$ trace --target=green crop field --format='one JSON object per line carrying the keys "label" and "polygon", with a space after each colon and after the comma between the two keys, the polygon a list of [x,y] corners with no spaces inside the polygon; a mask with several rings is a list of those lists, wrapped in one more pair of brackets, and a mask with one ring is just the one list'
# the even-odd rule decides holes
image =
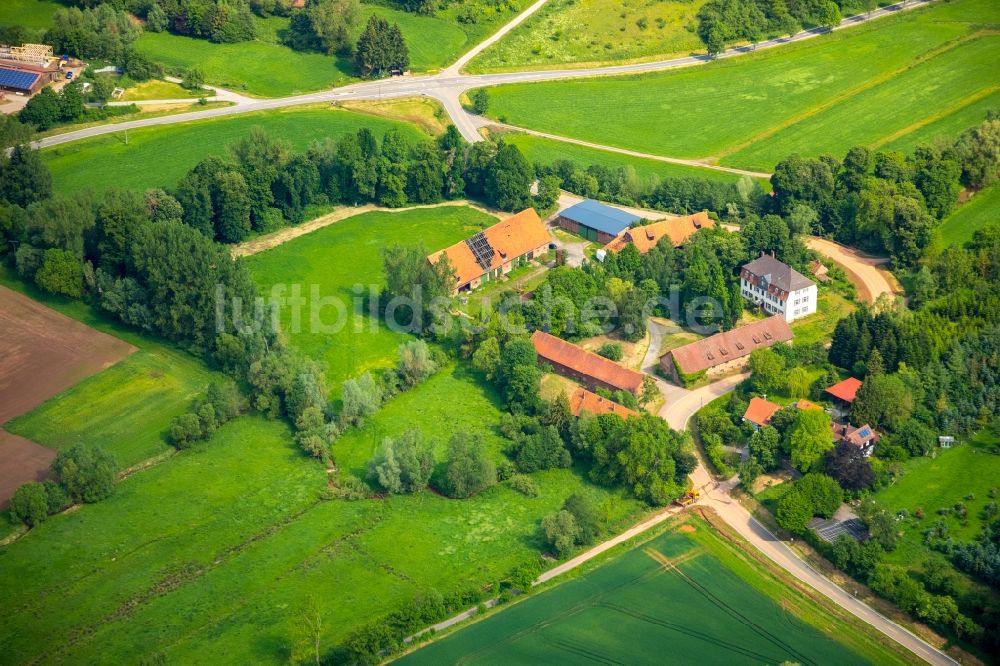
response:
{"label": "green crop field", "polygon": [[503,134],[504,141],[517,146],[529,161],[536,164],[551,165],[555,160],[564,159],[573,162],[583,168],[593,165],[599,165],[611,168],[631,166],[642,181],[687,177],[700,178],[725,182],[734,182],[739,179],[738,175],[714,170],[669,163],[611,152],[551,139],[520,133]]}
{"label": "green crop field", "polygon": [[750,664],[792,662],[807,664],[907,663],[901,656],[882,646],[877,639],[775,579],[699,519],[690,518],[682,530],[669,531],[621,555],[585,575],[522,602],[401,658],[400,664],[428,664],[575,663],[585,661],[605,663],[653,663]]}
{"label": "green crop field", "polygon": [[995,185],[979,192],[969,201],[945,218],[937,230],[939,242],[944,246],[959,245],[969,241],[976,231],[989,225],[1000,223],[1000,185]]}
{"label": "green crop field", "polygon": [[[398,212],[372,212],[346,219],[290,241],[276,248],[250,257],[245,260],[264,297],[269,297],[275,285],[284,285],[286,297],[296,284],[301,290],[302,296],[311,301],[310,290],[315,286],[320,297],[334,298],[349,318],[338,330],[328,333],[311,330],[309,306],[303,308],[299,333],[292,331],[291,307],[286,304],[281,310],[281,319],[291,345],[304,355],[326,363],[328,380],[334,386],[369,369],[391,366],[395,363],[397,346],[409,338],[406,333],[391,331],[362,312],[357,315],[353,301],[366,296],[372,288],[378,293],[383,285],[381,251],[391,243],[423,244],[429,252],[444,248],[495,222],[495,218],[470,208],[449,206]],[[339,318],[336,307],[327,305],[319,314],[322,323],[332,327]],[[355,285],[362,285],[360,293],[353,290]]]}
{"label": "green crop field", "polygon": [[789,152],[814,155],[826,152],[842,153],[855,144],[892,141],[895,147],[909,146],[908,133],[922,138],[925,125],[950,126],[949,115],[970,119],[969,104],[978,104],[996,92],[995,62],[1000,56],[1000,40],[990,31],[1000,20],[1000,5],[990,0],[958,0],[909,12],[797,44],[673,72],[635,76],[511,85],[491,88],[490,115],[510,123],[590,141],[675,157],[718,159],[722,164],[757,169],[768,169]]}
{"label": "green crop field", "polygon": [[128,132],[128,145],[121,134],[106,135],[59,146],[43,151],[43,157],[51,170],[55,191],[70,192],[87,189],[99,191],[114,187],[141,189],[153,187],[174,187],[183,175],[201,160],[211,155],[225,153],[226,146],[246,136],[254,125],[262,127],[274,138],[286,140],[295,150],[304,150],[312,141],[354,132],[363,127],[370,128],[379,139],[389,128],[396,128],[410,141],[427,137],[411,124],[325,107],[260,112],[174,125],[144,128]]}
{"label": "green crop field", "polygon": [[468,69],[473,72],[507,71],[613,61],[662,58],[671,55],[705,51],[696,31],[698,11],[706,0],[625,0],[552,0],[497,43],[488,48],[470,63]]}
{"label": "green crop field", "polygon": [[[570,493],[586,488],[595,493],[615,525],[638,510],[635,502],[590,486],[575,470],[557,470],[536,474],[541,496],[530,499],[499,485],[470,500],[449,500],[431,493],[351,502],[318,500],[327,480],[321,466],[300,454],[283,423],[243,416],[220,429],[210,441],[122,482],[114,498],[52,519],[0,551],[0,605],[11,611],[0,615],[0,642],[12,661],[67,661],[79,663],[130,663],[161,652],[171,662],[287,663],[298,615],[309,599],[317,600],[323,615],[323,650],[330,649],[354,629],[433,588],[444,594],[496,581],[521,562],[538,556],[538,519],[557,508]],[[377,439],[415,424],[440,442],[452,432],[456,413],[470,432],[481,433],[496,452],[500,444],[493,430],[500,413],[491,392],[465,371],[450,367],[385,407],[362,430],[346,433],[335,446],[336,462],[359,472]]]}

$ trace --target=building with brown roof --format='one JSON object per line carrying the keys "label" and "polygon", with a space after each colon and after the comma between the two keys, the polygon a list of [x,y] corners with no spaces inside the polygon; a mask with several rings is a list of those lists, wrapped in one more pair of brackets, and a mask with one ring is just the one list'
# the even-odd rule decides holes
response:
{"label": "building with brown roof", "polygon": [[638,395],[641,390],[645,376],[641,373],[624,367],[610,360],[542,331],[535,331],[531,339],[541,362],[551,364],[556,372],[582,383],[592,389],[600,387],[611,391],[622,390]]}
{"label": "building with brown roof", "polygon": [[752,397],[746,410],[743,416],[743,420],[751,423],[758,429],[769,424],[772,417],[775,413],[781,409],[780,405],[759,397]]}
{"label": "building with brown roof", "polygon": [[584,413],[595,415],[613,413],[625,418],[638,416],[637,412],[611,400],[605,398],[582,387],[578,387],[569,397],[570,411],[574,416],[579,417]]}
{"label": "building with brown roof", "polygon": [[816,284],[788,265],[776,259],[773,254],[762,253],[760,257],[744,265],[741,270],[740,283],[742,297],[760,306],[768,314],[781,314],[788,321],[816,313],[818,294]]}
{"label": "building with brown roof", "polygon": [[844,441],[858,448],[865,457],[870,456],[873,452],[876,444],[880,439],[880,435],[867,424],[855,428],[848,423],[837,423],[835,422],[831,424],[833,441],[838,442]]}
{"label": "building with brown roof", "polygon": [[628,244],[634,245],[640,254],[644,254],[657,245],[661,238],[668,237],[674,247],[681,247],[694,233],[703,228],[712,228],[717,224],[710,218],[706,212],[700,212],[692,215],[665,220],[626,229],[606,245],[605,249],[612,252],[619,252]]}
{"label": "building with brown roof", "polygon": [[751,352],[757,349],[766,348],[778,343],[792,341],[793,333],[782,315],[776,315],[733,330],[719,333],[667,352],[660,358],[660,366],[664,373],[680,386],[702,374],[715,375],[744,367]]}
{"label": "building with brown roof", "polygon": [[435,265],[442,256],[447,256],[455,275],[453,293],[474,289],[491,280],[495,280],[533,259],[546,253],[551,236],[533,208],[528,208],[476,234],[472,237],[428,256],[428,261]]}

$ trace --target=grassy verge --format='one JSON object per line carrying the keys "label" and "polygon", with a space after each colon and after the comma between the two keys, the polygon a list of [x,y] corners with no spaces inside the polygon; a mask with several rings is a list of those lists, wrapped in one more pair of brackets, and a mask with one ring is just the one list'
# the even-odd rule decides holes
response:
{"label": "grassy verge", "polygon": [[234,104],[230,102],[214,101],[202,105],[198,103],[174,103],[158,105],[145,105],[139,108],[138,112],[112,116],[104,120],[66,125],[62,125],[40,133],[36,134],[36,138],[44,138],[92,127],[129,121],[173,115],[229,106]]}
{"label": "grassy verge", "polygon": [[406,139],[413,141],[427,136],[411,125],[354,113],[324,106],[259,112],[167,126],[148,127],[130,131],[128,144],[118,135],[105,135],[43,150],[43,157],[52,171],[54,188],[60,191],[75,191],[89,188],[98,191],[114,187],[142,189],[152,187],[174,187],[183,175],[201,160],[213,154],[225,154],[226,146],[246,136],[252,127],[261,126],[274,138],[285,140],[296,150],[304,150],[312,141],[333,138],[368,127],[379,137],[390,128],[398,129]]}
{"label": "grassy verge", "polygon": [[137,101],[171,99],[185,99],[199,96],[197,92],[190,91],[173,82],[161,80],[149,80],[135,85],[125,90],[121,101]]}

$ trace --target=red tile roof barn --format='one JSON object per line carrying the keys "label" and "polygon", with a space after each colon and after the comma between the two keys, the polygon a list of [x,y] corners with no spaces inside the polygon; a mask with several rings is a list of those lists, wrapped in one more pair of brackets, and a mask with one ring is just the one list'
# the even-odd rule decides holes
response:
{"label": "red tile roof barn", "polygon": [[715,222],[708,216],[707,212],[700,212],[692,215],[665,220],[627,229],[620,233],[616,238],[606,245],[605,249],[614,252],[619,252],[629,243],[633,244],[640,254],[644,254],[657,245],[660,239],[664,237],[669,237],[674,247],[680,247],[696,232],[702,228],[711,228],[715,226]]}
{"label": "red tile roof barn", "polygon": [[621,390],[638,393],[642,386],[644,378],[643,374],[629,369],[594,353],[542,331],[535,331],[531,339],[541,360],[548,361],[595,380],[599,383]]}
{"label": "red tile roof barn", "polygon": [[493,251],[489,268],[484,268],[478,261],[466,241],[461,241],[445,249],[428,256],[428,260],[434,265],[444,253],[448,257],[456,276],[456,287],[460,287],[485,274],[531,251],[546,245],[550,242],[550,235],[533,208],[528,208],[486,229],[482,232]]}
{"label": "red tile roof barn", "polygon": [[850,377],[826,389],[825,392],[845,402],[849,403],[853,402],[859,389],[863,382],[853,377]]}
{"label": "red tile roof barn", "polygon": [[783,315],[779,314],[739,328],[716,334],[670,351],[661,358],[661,364],[671,355],[681,372],[690,375],[747,356],[756,349],[769,347],[779,342],[787,342],[793,338],[793,334]]}
{"label": "red tile roof barn", "polygon": [[583,388],[579,387],[569,397],[571,414],[578,417],[584,412],[595,415],[613,413],[625,418],[639,416],[637,412],[613,401],[605,398]]}
{"label": "red tile roof barn", "polygon": [[743,416],[744,419],[759,426],[763,426],[767,425],[774,414],[781,409],[780,405],[759,397],[752,397]]}

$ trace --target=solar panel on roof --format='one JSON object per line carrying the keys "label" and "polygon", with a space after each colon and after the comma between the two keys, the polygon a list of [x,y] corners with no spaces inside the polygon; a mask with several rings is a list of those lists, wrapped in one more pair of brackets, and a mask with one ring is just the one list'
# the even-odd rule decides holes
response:
{"label": "solar panel on roof", "polygon": [[5,68],[0,68],[0,86],[2,86],[24,90],[29,90],[33,86],[41,74],[30,72],[26,72]]}
{"label": "solar panel on roof", "polygon": [[480,232],[465,241],[472,252],[478,264],[484,269],[488,269],[491,267],[494,251],[485,236],[484,232]]}
{"label": "solar panel on roof", "polygon": [[858,433],[860,437],[865,438],[869,437],[871,434],[871,430],[867,427],[863,427]]}

